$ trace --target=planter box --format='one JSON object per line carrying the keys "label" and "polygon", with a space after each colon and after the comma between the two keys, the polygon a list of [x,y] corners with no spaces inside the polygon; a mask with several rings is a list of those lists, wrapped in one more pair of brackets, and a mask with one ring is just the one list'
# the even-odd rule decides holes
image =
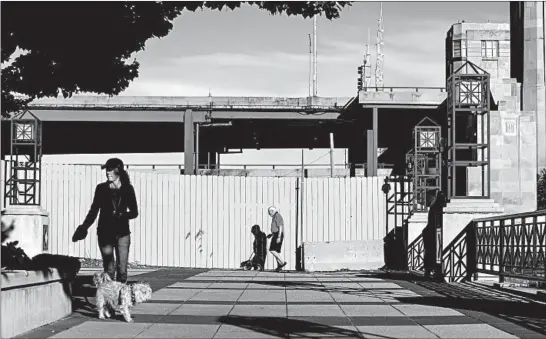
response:
{"label": "planter box", "polygon": [[64,318],[70,315],[72,311],[71,285],[57,269],[46,269],[34,271],[6,271],[1,273],[1,312],[2,316],[1,329],[1,338],[13,337]]}

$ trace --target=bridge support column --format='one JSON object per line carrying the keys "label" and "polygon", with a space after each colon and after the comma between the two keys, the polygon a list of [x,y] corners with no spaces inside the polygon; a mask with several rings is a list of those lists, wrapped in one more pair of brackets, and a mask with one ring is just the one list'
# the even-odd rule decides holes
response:
{"label": "bridge support column", "polygon": [[191,175],[195,174],[195,128],[192,109],[185,111],[184,116],[184,175]]}
{"label": "bridge support column", "polygon": [[368,130],[367,139],[367,176],[377,176],[378,174],[378,121],[378,108],[374,106],[373,110],[372,123],[373,130]]}

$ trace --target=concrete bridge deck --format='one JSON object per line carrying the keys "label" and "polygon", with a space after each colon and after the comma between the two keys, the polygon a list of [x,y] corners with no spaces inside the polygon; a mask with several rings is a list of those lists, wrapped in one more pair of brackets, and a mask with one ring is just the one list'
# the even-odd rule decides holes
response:
{"label": "concrete bridge deck", "polygon": [[359,103],[364,107],[393,108],[426,108],[435,109],[445,101],[447,97],[447,93],[445,88],[437,87],[385,87],[379,88],[373,87],[359,91]]}
{"label": "concrete bridge deck", "polygon": [[97,121],[111,122],[115,121],[136,122],[184,122],[183,112],[189,109],[195,112],[203,112],[203,118],[219,120],[246,119],[282,119],[305,120],[328,120],[337,119],[344,108],[356,99],[349,97],[305,97],[301,98],[273,97],[202,97],[118,96],[113,97],[101,96],[75,96],[67,99],[59,98],[44,98],[36,100],[29,105],[31,110],[41,119],[45,121]]}

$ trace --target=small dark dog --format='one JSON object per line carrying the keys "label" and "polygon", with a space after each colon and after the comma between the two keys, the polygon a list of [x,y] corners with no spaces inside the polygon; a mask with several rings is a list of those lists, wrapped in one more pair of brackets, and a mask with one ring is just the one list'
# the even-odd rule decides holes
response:
{"label": "small dark dog", "polygon": [[248,260],[241,262],[240,267],[244,270],[251,270],[252,268],[252,264],[251,260]]}

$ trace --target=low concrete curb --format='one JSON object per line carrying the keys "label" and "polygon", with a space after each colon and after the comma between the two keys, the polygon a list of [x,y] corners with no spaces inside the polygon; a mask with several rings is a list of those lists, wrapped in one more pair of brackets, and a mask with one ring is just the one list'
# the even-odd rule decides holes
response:
{"label": "low concrete curb", "polygon": [[50,269],[37,271],[12,271],[2,272],[1,281],[2,285],[1,312],[2,316],[1,333],[1,338],[9,338],[61,319],[71,314],[72,310],[71,289],[70,283],[63,281],[61,274],[57,269]]}

